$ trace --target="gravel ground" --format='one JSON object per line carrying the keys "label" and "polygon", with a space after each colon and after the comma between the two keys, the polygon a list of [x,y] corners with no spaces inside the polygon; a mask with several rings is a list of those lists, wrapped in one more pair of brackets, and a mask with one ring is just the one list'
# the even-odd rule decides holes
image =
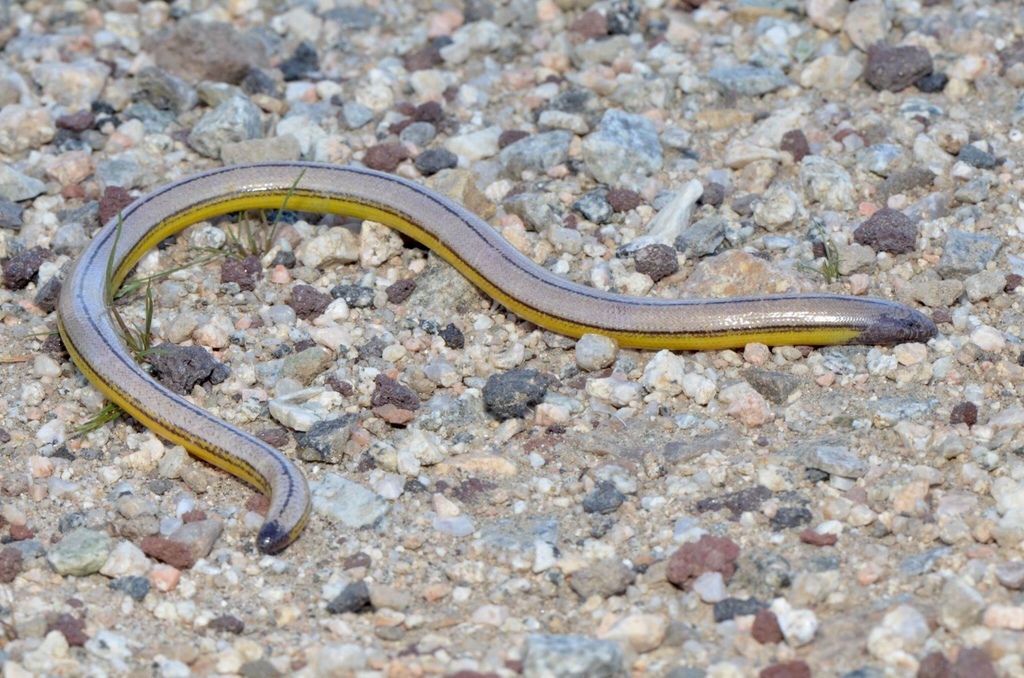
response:
{"label": "gravel ground", "polygon": [[[1024,676],[1024,413],[1016,394],[1024,377],[1021,314],[1024,13],[1016,2],[950,0],[518,0],[416,1],[274,0],[81,1],[0,0],[0,311],[4,340],[0,392],[0,657],[4,677],[138,675],[554,677]],[[267,503],[239,480],[195,460],[125,417],[83,434],[76,430],[104,405],[55,340],[53,305],[62,272],[100,226],[134,197],[198,170],[247,161],[301,159],[372,167],[421,182],[478,212],[522,252],[558,275],[599,288],[660,297],[826,291],[895,299],[923,309],[940,327],[928,344],[817,349],[789,347],[681,353],[628,350],[596,335],[573,341],[539,329],[494,306],[446,264],[379,225],[285,211],[270,246],[245,259],[235,246],[236,218],[194,225],[143,259],[136,276],[153,275],[154,343],[167,343],[152,368],[207,411],[258,434],[297,460],[313,486],[314,514],[300,540],[278,557],[262,556],[253,545]],[[118,312],[141,325],[144,295],[137,293]]]}

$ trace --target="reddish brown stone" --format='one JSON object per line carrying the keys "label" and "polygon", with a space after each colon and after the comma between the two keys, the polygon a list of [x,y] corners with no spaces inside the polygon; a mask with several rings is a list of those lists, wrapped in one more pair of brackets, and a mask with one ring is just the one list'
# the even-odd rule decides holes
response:
{"label": "reddish brown stone", "polygon": [[375,170],[386,172],[393,172],[401,162],[409,157],[408,152],[401,143],[392,143],[378,144],[367,149],[364,158],[364,164],[368,167]]}
{"label": "reddish brown stone", "polygon": [[253,291],[262,274],[262,266],[259,258],[253,255],[249,255],[242,260],[235,257],[228,257],[221,263],[221,283],[235,282],[242,291]]}
{"label": "reddish brown stone", "polygon": [[185,544],[160,537],[151,536],[143,538],[139,544],[140,549],[149,556],[179,569],[187,569],[195,565],[195,558],[189,547]]}
{"label": "reddish brown stone", "polygon": [[890,208],[882,208],[876,212],[854,231],[854,239],[859,244],[869,246],[877,252],[883,251],[893,254],[904,254],[913,251],[916,246],[917,226],[904,214],[898,210]]}
{"label": "reddish brown stone", "polygon": [[600,37],[608,34],[608,23],[606,17],[598,11],[592,10],[583,14],[572,23],[569,28],[570,31],[577,34],[584,39],[591,39]]}
{"label": "reddish brown stone", "polygon": [[811,678],[812,675],[811,670],[807,663],[801,660],[798,660],[782,664],[778,664],[764,669],[759,673],[759,678]]}
{"label": "reddish brown stone", "polygon": [[958,678],[998,678],[991,660],[983,649],[975,647],[966,647],[961,649],[953,666],[953,677]]}
{"label": "reddish brown stone", "polygon": [[751,636],[761,644],[772,644],[781,642],[784,638],[776,616],[773,612],[767,609],[762,609],[755,616],[751,630]]}
{"label": "reddish brown stone", "polygon": [[117,186],[108,186],[99,201],[99,219],[102,224],[106,224],[111,220],[117,217],[121,210],[130,204],[134,200],[125,189]]}
{"label": "reddish brown stone", "polygon": [[423,48],[406,56],[404,60],[404,66],[407,71],[411,73],[416,71],[430,69],[442,64],[443,60],[440,55],[440,49],[432,43]]}
{"label": "reddish brown stone", "polygon": [[40,267],[45,260],[52,258],[52,252],[39,247],[34,247],[4,261],[2,267],[4,284],[8,289],[17,290],[24,289],[35,279]]}
{"label": "reddish brown stone", "polygon": [[677,272],[679,268],[676,249],[666,244],[653,244],[638,250],[634,255],[634,264],[637,272],[646,274],[656,282]]}
{"label": "reddish brown stone", "polygon": [[310,320],[319,316],[324,312],[333,299],[330,295],[320,292],[308,285],[298,285],[292,289],[291,297],[287,303],[292,307],[299,318]]}
{"label": "reddish brown stone", "polygon": [[11,583],[14,579],[22,570],[22,564],[23,558],[21,553],[17,548],[11,547],[5,547],[0,553],[0,583],[7,584]]}
{"label": "reddish brown stone", "polygon": [[222,615],[211,620],[209,626],[213,630],[226,632],[236,635],[240,634],[245,630],[245,625],[243,621],[234,615]]}
{"label": "reddish brown stone", "polygon": [[67,130],[78,133],[82,132],[91,128],[95,121],[93,114],[87,110],[81,110],[74,113],[60,116],[56,119],[56,124],[58,128]]}
{"label": "reddish brown stone", "polygon": [[667,577],[670,582],[681,588],[687,586],[694,579],[706,572],[720,572],[727,582],[735,572],[735,560],[739,557],[740,549],[736,543],[726,538],[703,535],[698,542],[685,544],[670,557],[667,569]]}
{"label": "reddish brown stone", "polygon": [[407,300],[412,293],[416,289],[416,284],[415,280],[406,278],[396,281],[386,289],[386,294],[390,303],[396,304],[400,304]]}
{"label": "reddish brown stone", "polygon": [[422,122],[437,123],[443,121],[443,107],[438,101],[429,101],[418,105],[415,109],[412,116],[413,120]]}
{"label": "reddish brown stone", "polygon": [[950,424],[966,423],[969,427],[977,423],[978,413],[978,408],[973,402],[965,401],[956,405],[952,410],[950,416]]}
{"label": "reddish brown stone", "polygon": [[390,424],[397,426],[403,426],[415,419],[415,412],[405,409],[399,408],[391,404],[384,405],[372,408],[374,415]]}
{"label": "reddish brown stone", "polygon": [[780,146],[780,150],[791,154],[795,162],[799,163],[803,158],[811,153],[808,140],[802,130],[796,129],[785,132],[781,139]]}
{"label": "reddish brown stone", "polygon": [[12,524],[9,531],[11,539],[14,541],[22,541],[31,539],[36,535],[31,529],[24,525]]}
{"label": "reddish brown stone", "polygon": [[70,646],[77,647],[82,647],[90,637],[84,633],[85,621],[66,613],[61,615],[47,625],[47,633],[54,631],[58,631],[62,633]]}
{"label": "reddish brown stone", "polygon": [[505,130],[499,136],[498,144],[501,149],[531,135],[527,132],[522,130]]}
{"label": "reddish brown stone", "polygon": [[372,557],[361,551],[346,558],[343,562],[343,566],[345,570],[361,567],[368,567],[372,562]]}
{"label": "reddish brown stone", "polygon": [[642,197],[635,191],[628,189],[610,189],[606,196],[606,200],[615,212],[626,212],[634,209],[642,203]]}
{"label": "reddish brown stone", "polygon": [[181,517],[184,524],[201,521],[207,519],[207,514],[201,510],[193,510],[184,513]]}
{"label": "reddish brown stone", "polygon": [[952,678],[953,674],[953,669],[952,665],[942,652],[932,652],[921,660],[916,678]]}
{"label": "reddish brown stone", "polygon": [[799,536],[800,540],[804,543],[816,546],[834,546],[838,539],[837,535],[817,532],[813,529],[807,528],[802,531]]}
{"label": "reddish brown stone", "polygon": [[420,407],[420,400],[414,391],[402,383],[383,374],[378,374],[375,380],[375,391],[371,399],[371,404],[376,407],[390,404],[402,409],[414,411]]}
{"label": "reddish brown stone", "polygon": [[247,510],[257,514],[265,516],[269,510],[270,500],[265,496],[261,494],[253,494],[247,501],[245,507]]}
{"label": "reddish brown stone", "polygon": [[287,430],[282,427],[274,427],[276,428],[265,429],[256,434],[259,439],[272,447],[280,449],[286,446],[289,440],[289,434]]}

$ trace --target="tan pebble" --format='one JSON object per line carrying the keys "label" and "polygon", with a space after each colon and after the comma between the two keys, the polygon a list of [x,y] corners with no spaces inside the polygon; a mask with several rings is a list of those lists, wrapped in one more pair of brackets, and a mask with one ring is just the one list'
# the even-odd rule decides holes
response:
{"label": "tan pebble", "polygon": [[835,373],[829,371],[815,379],[816,383],[820,386],[825,387],[829,387],[834,384],[836,377]]}
{"label": "tan pebble", "polygon": [[457,504],[441,494],[435,493],[433,496],[433,504],[434,510],[440,517],[447,518],[456,517],[462,512]]}
{"label": "tan pebble", "polygon": [[423,589],[422,594],[423,598],[428,602],[435,602],[449,596],[451,592],[451,586],[444,583],[437,583],[428,586]]}
{"label": "tan pebble", "polygon": [[883,576],[883,568],[879,565],[870,561],[861,566],[858,570],[856,575],[857,581],[861,586],[868,586],[877,582]]}
{"label": "tan pebble", "polygon": [[159,564],[154,567],[150,573],[150,580],[152,584],[157,590],[165,593],[174,589],[177,585],[180,579],[181,573],[178,569],[172,566],[164,564]]}
{"label": "tan pebble", "polygon": [[386,627],[390,628],[399,626],[405,621],[406,617],[405,613],[387,608],[384,608],[375,612],[373,619],[373,625],[380,627]]}
{"label": "tan pebble", "polygon": [[1019,631],[1024,629],[1024,607],[1000,604],[993,604],[988,606],[984,613],[983,620],[984,625],[990,628],[1001,628]]}
{"label": "tan pebble", "polygon": [[927,358],[927,346],[921,343],[906,343],[897,345],[893,349],[893,353],[900,365],[909,366],[917,364],[923,361]]}
{"label": "tan pebble", "polygon": [[48,478],[53,474],[54,466],[52,459],[46,457],[36,456],[32,456],[29,461],[30,472],[33,478]]}
{"label": "tan pebble", "polygon": [[924,502],[929,490],[929,486],[927,481],[917,480],[909,483],[899,492],[893,502],[893,506],[894,510],[900,513],[906,513],[917,515],[927,509]]}
{"label": "tan pebble", "polygon": [[554,21],[561,16],[561,12],[552,0],[540,0],[536,5],[536,15],[539,22],[546,23]]}
{"label": "tan pebble", "polygon": [[625,641],[634,652],[641,653],[649,652],[658,648],[664,641],[668,627],[667,621],[662,616],[651,614],[635,614],[626,617],[616,622],[604,632],[597,634],[603,639],[610,640]]}
{"label": "tan pebble", "polygon": [[277,284],[287,284],[291,282],[291,276],[289,270],[284,266],[279,264],[273,268],[270,278],[270,282]]}
{"label": "tan pebble", "polygon": [[479,453],[471,453],[447,459],[439,464],[434,468],[440,473],[449,473],[455,470],[466,471],[488,475],[505,476],[515,476],[518,471],[515,465],[507,459],[494,455]]}
{"label": "tan pebble", "polygon": [[762,366],[770,359],[771,355],[769,348],[764,343],[754,342],[746,345],[743,352],[743,357],[746,362],[755,366]]}
{"label": "tan pebble", "polygon": [[735,400],[729,405],[728,413],[746,426],[751,428],[761,426],[773,420],[774,415],[765,398],[755,391],[750,392]]}
{"label": "tan pebble", "polygon": [[463,14],[457,10],[453,9],[447,9],[431,15],[428,20],[427,25],[428,38],[432,39],[445,36],[449,36],[455,29],[463,25],[465,19]]}
{"label": "tan pebble", "polygon": [[569,420],[570,413],[567,407],[560,405],[549,403],[539,403],[535,409],[535,422],[538,426],[547,427],[556,424],[560,424]]}
{"label": "tan pebble", "polygon": [[294,622],[303,615],[303,610],[297,606],[292,604],[275,605],[275,626],[282,627]]}
{"label": "tan pebble", "polygon": [[859,273],[853,274],[849,277],[850,293],[855,296],[860,296],[866,294],[870,285],[870,276],[866,274]]}

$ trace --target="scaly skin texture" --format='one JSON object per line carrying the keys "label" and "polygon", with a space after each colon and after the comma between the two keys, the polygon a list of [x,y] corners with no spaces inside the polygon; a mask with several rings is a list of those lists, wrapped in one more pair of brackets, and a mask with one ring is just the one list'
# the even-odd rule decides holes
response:
{"label": "scaly skin texture", "polygon": [[637,298],[608,293],[564,281],[524,257],[483,221],[454,203],[411,182],[370,170],[305,163],[268,163],[230,167],[188,177],[143,197],[122,211],[120,230],[116,219],[106,225],[73,266],[64,283],[58,309],[58,328],[74,361],[91,382],[112,401],[160,435],[246,481],[271,497],[270,509],[256,543],[266,553],[278,553],[296,539],[309,517],[310,493],[302,472],[277,450],[214,417],[156,383],[131,357],[109,315],[109,298],[142,255],[160,241],[193,223],[226,213],[283,207],[372,219],[388,225],[430,247],[493,298],[523,318],[547,329],[574,337],[590,332],[613,337],[623,346],[691,350],[730,348],[758,341],[769,345],[888,344],[927,339],[936,333],[932,321],[915,310],[883,300],[824,295],[675,300]]}

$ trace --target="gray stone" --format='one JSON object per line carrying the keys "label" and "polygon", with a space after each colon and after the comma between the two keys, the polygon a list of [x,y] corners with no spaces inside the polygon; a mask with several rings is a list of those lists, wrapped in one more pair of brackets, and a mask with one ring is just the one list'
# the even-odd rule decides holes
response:
{"label": "gray stone", "polygon": [[482,299],[487,299],[480,290],[454,268],[431,252],[428,256],[426,269],[416,278],[416,288],[407,301],[407,307],[419,309],[420,316],[426,318],[447,318],[454,312],[464,312],[476,307]]}
{"label": "gray stone", "polygon": [[586,513],[610,514],[615,512],[625,500],[625,496],[618,490],[613,482],[609,481],[602,481],[597,484],[594,490],[583,499],[582,505]]}
{"label": "gray stone", "polygon": [[221,158],[226,165],[241,164],[264,161],[294,161],[300,159],[301,155],[300,144],[294,135],[286,134],[269,138],[253,139],[224,144],[221,148]]}
{"label": "gray stone", "polygon": [[188,138],[189,145],[202,155],[219,160],[222,147],[226,144],[262,137],[262,119],[259,108],[248,99],[240,96],[235,96],[204,115],[193,128]]}
{"label": "gray stone", "polygon": [[883,177],[889,176],[896,166],[898,161],[904,156],[904,151],[900,146],[888,143],[883,143],[870,146],[859,153],[857,159],[857,165],[861,168]]}
{"label": "gray stone", "polygon": [[19,230],[22,225],[22,220],[23,208],[15,203],[3,197],[0,197],[0,228],[15,230]]}
{"label": "gray stone", "polygon": [[327,610],[330,614],[357,613],[371,608],[371,596],[369,588],[364,579],[349,584],[332,600],[327,604]]}
{"label": "gray stone", "polygon": [[983,176],[972,179],[957,189],[954,196],[959,202],[970,204],[977,204],[986,200],[989,196],[992,179],[987,176]]}
{"label": "gray stone", "polygon": [[743,378],[760,394],[774,404],[779,405],[785,404],[789,398],[801,385],[801,380],[793,375],[768,371],[769,370],[750,369],[743,373]]}
{"label": "gray stone", "polygon": [[44,182],[24,174],[5,164],[0,164],[0,198],[13,202],[25,201],[44,193],[46,189]]}
{"label": "gray stone", "polygon": [[942,278],[961,278],[984,270],[987,264],[995,258],[1001,248],[1002,242],[998,237],[991,235],[970,233],[957,229],[953,229],[948,233],[941,258],[935,269]]}
{"label": "gray stone", "polygon": [[773,551],[762,549],[751,549],[745,548],[735,563],[736,571],[730,582],[730,590],[737,591],[742,590],[761,600],[771,600],[781,595],[783,590],[789,587],[794,575],[793,567],[786,558]]}
{"label": "gray stone", "polygon": [[927,281],[908,284],[900,292],[900,298],[917,301],[931,308],[947,308],[953,305],[964,291],[964,282],[955,280]]}
{"label": "gray stone", "polygon": [[622,174],[647,174],[661,169],[663,162],[663,151],[654,123],[646,117],[628,113],[618,109],[609,109],[604,114],[598,130],[586,136],[583,141],[583,158],[588,172],[598,181],[605,184],[616,184]]}
{"label": "gray stone", "polygon": [[689,256],[700,257],[711,255],[718,251],[725,239],[727,222],[725,218],[715,216],[701,219],[693,223],[676,238],[674,244],[676,250]]}
{"label": "gray stone", "polygon": [[820,351],[823,359],[823,366],[827,369],[837,374],[844,375],[856,373],[857,367],[851,359],[851,351],[845,347],[826,347]]}
{"label": "gray stone", "polygon": [[964,290],[971,301],[976,302],[995,297],[1004,291],[1006,284],[1006,275],[998,271],[984,271],[967,277],[964,282]]}
{"label": "gray stone", "polygon": [[712,69],[707,76],[720,91],[730,92],[744,96],[759,96],[777,90],[790,84],[789,80],[779,68],[744,65],[733,67],[721,67]]}
{"label": "gray stone", "polygon": [[633,570],[624,563],[621,558],[613,556],[600,561],[595,564],[573,572],[569,582],[572,589],[584,600],[594,596],[606,598],[624,593],[629,585],[634,582],[636,576]]}
{"label": "gray stone", "polygon": [[524,171],[541,173],[568,160],[569,148],[573,136],[570,132],[559,130],[528,136],[502,149],[498,156],[500,162],[511,177],[518,179]]}
{"label": "gray stone", "polygon": [[57,574],[64,576],[85,576],[98,572],[110,554],[110,539],[105,533],[85,528],[78,528],[65,535],[60,542],[50,548],[46,555],[47,561]]}
{"label": "gray stone", "polygon": [[608,223],[611,219],[613,211],[603,192],[599,191],[591,191],[572,204],[573,209],[579,212],[590,221],[596,224],[603,224]]}
{"label": "gray stone", "polygon": [[545,517],[518,517],[514,519],[500,519],[490,523],[482,529],[482,540],[489,546],[493,548],[518,553],[533,553],[538,540],[554,546],[558,541],[558,525],[556,519]]}
{"label": "gray stone", "polygon": [[602,335],[592,334],[584,334],[575,344],[575,359],[578,366],[583,370],[592,371],[603,369],[613,364],[618,354],[618,346],[615,340]]}
{"label": "gray stone", "polygon": [[223,522],[218,519],[208,519],[185,523],[169,535],[168,539],[185,545],[195,559],[205,558],[212,550],[223,531]]}
{"label": "gray stone", "polygon": [[353,130],[358,129],[371,122],[374,118],[374,114],[373,110],[366,106],[355,102],[347,102],[342,106],[341,117],[348,129]]}
{"label": "gray stone", "polygon": [[953,549],[948,546],[944,546],[929,550],[917,555],[908,557],[901,561],[899,567],[900,571],[911,576],[918,576],[931,572],[939,559],[949,554]]}
{"label": "gray stone", "polygon": [[88,244],[90,240],[85,231],[83,224],[76,222],[70,222],[64,224],[57,229],[52,246],[54,251],[59,254],[76,255]]}
{"label": "gray stone", "polygon": [[377,11],[369,7],[358,5],[339,7],[325,11],[322,16],[324,20],[337,22],[344,29],[360,31],[369,29],[380,22],[380,17]]}
{"label": "gray stone", "polygon": [[96,163],[95,176],[103,187],[115,186],[127,189],[136,188],[141,184],[143,172],[142,166],[134,156],[129,153]]}
{"label": "gray stone", "polygon": [[1024,561],[1019,560],[1002,563],[994,567],[994,573],[996,577],[1003,586],[1009,589],[1018,590],[1024,589]]}
{"label": "gray stone", "polygon": [[799,182],[808,201],[817,202],[825,209],[842,211],[852,209],[854,205],[854,189],[849,172],[833,160],[815,155],[808,155],[802,159],[799,174]]}
{"label": "gray stone", "polygon": [[390,510],[390,504],[382,497],[358,484],[332,473],[328,473],[318,480],[310,483],[312,498],[313,510],[322,517],[340,523],[346,527],[354,529],[373,526],[379,523]]}
{"label": "gray stone", "polygon": [[560,223],[555,214],[542,195],[534,193],[519,193],[506,198],[502,204],[507,212],[520,217],[527,228],[541,233],[550,227]]}
{"label": "gray stone", "polygon": [[986,152],[971,144],[966,144],[960,148],[958,155],[958,159],[972,166],[982,169],[991,169],[995,167],[997,163],[997,158],[994,154]]}
{"label": "gray stone", "polygon": [[141,98],[159,109],[172,111],[177,114],[190,110],[198,104],[198,96],[196,90],[183,80],[172,75],[154,66],[148,66],[139,71],[135,79],[136,89]]}
{"label": "gray stone", "polygon": [[296,452],[300,459],[307,461],[334,464],[340,463],[344,458],[345,447],[352,431],[358,423],[358,414],[350,413],[337,418],[315,423],[308,431],[298,436]]}
{"label": "gray stone", "polygon": [[535,370],[517,368],[503,373],[490,375],[483,389],[483,397],[486,408],[499,420],[524,417],[531,408],[542,400],[547,392],[548,379]]}
{"label": "gray stone", "polygon": [[876,254],[870,247],[856,243],[849,244],[840,244],[836,246],[836,252],[838,259],[838,271],[841,275],[845,276],[860,270],[872,268],[876,262]]}
{"label": "gray stone", "polygon": [[428,122],[420,121],[409,123],[399,134],[399,139],[402,143],[416,146],[420,148],[424,148],[431,141],[435,138],[437,131],[434,125]]}
{"label": "gray stone", "polygon": [[531,634],[527,636],[524,647],[523,665],[522,669],[524,678],[619,678],[626,675],[622,654],[617,643],[575,636]]}
{"label": "gray stone", "polygon": [[975,624],[979,621],[986,604],[984,597],[973,587],[958,577],[952,575],[944,583],[940,597],[941,603],[939,614],[939,621],[948,631],[957,632]]}
{"label": "gray stone", "polygon": [[845,478],[862,478],[868,470],[868,464],[845,448],[832,446],[819,446],[812,450],[806,462],[806,466]]}

